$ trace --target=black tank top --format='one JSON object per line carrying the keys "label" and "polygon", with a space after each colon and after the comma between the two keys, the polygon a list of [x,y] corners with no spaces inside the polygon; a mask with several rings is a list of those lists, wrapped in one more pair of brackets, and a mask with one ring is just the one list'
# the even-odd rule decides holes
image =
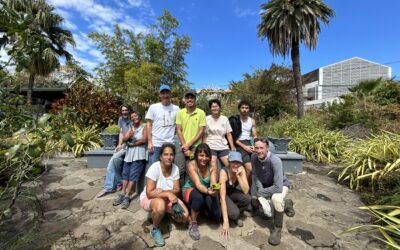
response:
{"label": "black tank top", "polygon": [[228,169],[225,167],[221,168],[226,172],[227,176],[228,180],[227,178],[226,185],[226,191],[227,195],[229,195],[234,192],[236,188],[239,184],[238,180],[236,179],[235,183],[231,184],[230,183],[230,175]]}

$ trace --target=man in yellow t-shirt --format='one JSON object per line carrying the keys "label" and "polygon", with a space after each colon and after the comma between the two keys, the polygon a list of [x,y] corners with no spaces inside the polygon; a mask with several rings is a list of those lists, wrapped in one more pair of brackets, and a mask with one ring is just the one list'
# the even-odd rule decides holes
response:
{"label": "man in yellow t-shirt", "polygon": [[196,95],[197,95],[195,90],[190,90],[185,93],[184,97],[185,107],[177,112],[176,119],[176,125],[177,133],[180,143],[182,152],[189,160],[196,146],[201,143],[201,139],[203,135],[206,125],[206,120],[204,111],[196,107]]}

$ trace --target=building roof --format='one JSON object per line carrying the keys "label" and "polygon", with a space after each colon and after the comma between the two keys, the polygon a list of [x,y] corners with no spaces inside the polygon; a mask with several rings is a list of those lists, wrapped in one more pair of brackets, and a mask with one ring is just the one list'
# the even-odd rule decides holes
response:
{"label": "building roof", "polygon": [[[34,98],[38,98],[48,100],[55,100],[60,99],[64,97],[64,92],[69,88],[65,87],[51,87],[49,88],[33,88],[33,92],[32,95]],[[21,88],[20,90],[20,94],[26,96],[27,94],[27,88]]]}

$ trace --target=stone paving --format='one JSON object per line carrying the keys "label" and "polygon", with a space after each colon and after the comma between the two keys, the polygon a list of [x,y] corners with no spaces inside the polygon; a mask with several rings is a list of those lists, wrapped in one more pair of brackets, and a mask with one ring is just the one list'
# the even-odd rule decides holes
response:
{"label": "stone paving", "polygon": [[[295,202],[296,215],[291,218],[285,216],[281,245],[274,247],[268,244],[267,240],[272,226],[271,221],[257,216],[244,218],[244,227],[231,226],[231,237],[227,240],[220,237],[220,225],[200,218],[199,227],[201,237],[200,241],[194,241],[188,236],[186,225],[176,224],[167,220],[162,223],[162,231],[166,240],[165,249],[280,249],[365,249],[373,247],[379,247],[378,243],[373,241],[365,235],[356,233],[348,234],[341,234],[344,229],[360,224],[369,222],[370,216],[356,208],[363,205],[358,194],[344,186],[336,183],[333,178],[326,176],[327,167],[317,166],[305,163],[305,171],[300,174],[289,176],[295,188],[288,194]],[[43,201],[44,209],[44,218],[39,225],[42,232],[56,233],[60,236],[52,244],[52,249],[143,249],[155,247],[149,234],[151,225],[147,218],[147,213],[140,208],[138,198],[133,201],[127,210],[112,206],[112,202],[116,194],[112,194],[99,199],[95,198],[102,186],[105,173],[105,169],[86,168],[86,158],[54,158],[47,161],[48,171],[41,177],[39,182],[31,184],[32,188]],[[16,214],[7,222],[8,228],[3,225],[0,230],[0,238],[32,226],[29,222],[32,216],[27,212],[29,209],[18,208]]]}

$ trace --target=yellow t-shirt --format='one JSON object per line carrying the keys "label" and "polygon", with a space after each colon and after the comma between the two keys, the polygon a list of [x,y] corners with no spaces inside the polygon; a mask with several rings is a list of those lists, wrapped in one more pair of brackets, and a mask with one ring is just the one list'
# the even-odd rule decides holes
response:
{"label": "yellow t-shirt", "polygon": [[[205,127],[206,125],[206,119],[205,112],[197,107],[191,114],[188,113],[186,108],[182,108],[184,109],[179,110],[176,115],[176,124],[182,126],[182,133],[186,143],[193,139],[198,132],[200,128],[201,127]],[[199,139],[195,144],[194,142],[193,146],[196,146],[201,143],[201,139]]]}

